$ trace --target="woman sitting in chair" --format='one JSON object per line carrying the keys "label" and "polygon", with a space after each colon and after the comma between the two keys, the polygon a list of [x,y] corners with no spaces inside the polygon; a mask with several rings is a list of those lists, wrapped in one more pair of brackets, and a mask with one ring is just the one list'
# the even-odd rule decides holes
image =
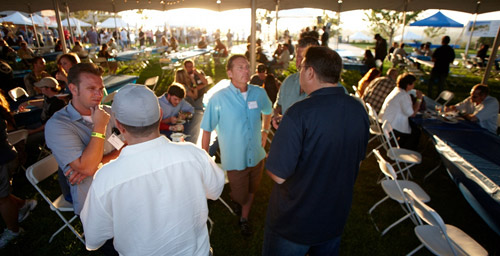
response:
{"label": "woman sitting in chair", "polygon": [[199,97],[198,90],[194,85],[196,84],[193,76],[190,76],[185,69],[181,68],[180,68],[176,70],[174,82],[176,82],[183,85],[186,90],[186,95],[185,99],[192,105],[193,105],[195,100]]}
{"label": "woman sitting in chair", "polygon": [[106,62],[101,63],[101,66],[109,68],[109,70],[111,74],[115,74],[118,66],[116,61],[108,61],[108,60],[113,58],[113,57],[108,51],[108,45],[106,44],[102,44],[101,49],[98,53],[97,56],[101,58],[106,58]]}
{"label": "woman sitting in chair", "polygon": [[397,85],[386,98],[379,115],[383,121],[388,121],[391,125],[401,147],[414,150],[418,145],[420,134],[420,130],[416,127],[411,127],[411,124],[408,118],[415,116],[419,109],[421,104],[423,95],[421,91],[416,90],[416,100],[413,104],[410,94],[408,92],[414,88],[414,84],[416,80],[415,76],[409,73],[404,73],[399,76],[397,80]]}

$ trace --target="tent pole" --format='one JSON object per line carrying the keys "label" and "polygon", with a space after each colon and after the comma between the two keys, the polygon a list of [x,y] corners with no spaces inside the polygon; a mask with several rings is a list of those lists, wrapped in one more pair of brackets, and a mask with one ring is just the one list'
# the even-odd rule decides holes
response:
{"label": "tent pole", "polygon": [[480,1],[478,0],[476,5],[476,9],[475,14],[474,21],[472,25],[470,33],[468,42],[467,42],[464,54],[466,59],[468,59],[468,52],[470,43],[472,39],[473,34],[476,22],[479,10],[480,5]]}
{"label": "tent pole", "polygon": [[118,32],[116,17],[117,13],[116,12],[115,3],[116,2],[112,1],[113,10],[114,14],[115,31],[115,32],[117,36],[117,39],[121,37],[120,36]]}
{"label": "tent pole", "polygon": [[71,39],[70,40],[70,44],[71,42],[74,46],[74,38],[75,38],[74,36],[73,29],[70,22],[70,14],[69,7],[67,3],[65,3],[66,7],[67,20],[68,24],[68,28],[70,32]]}
{"label": "tent pole", "polygon": [[488,60],[488,61],[483,78],[481,83],[483,84],[487,84],[488,78],[492,68],[493,64],[495,60],[495,56],[497,56],[497,52],[498,48],[500,45],[500,28],[499,26],[497,34],[494,41],[492,51]]}
{"label": "tent pole", "polygon": [[256,67],[256,16],[256,0],[251,0],[251,31],[250,52],[250,72],[254,72]]}
{"label": "tent pole", "polygon": [[404,40],[404,36],[406,20],[406,14],[408,1],[406,0],[404,2],[403,20],[403,24],[401,37],[400,45],[403,44]]}
{"label": "tent pole", "polygon": [[275,11],[276,15],[275,30],[275,35],[276,41],[277,43],[279,39],[278,30],[278,18],[279,18],[278,16],[280,0],[277,0],[276,3]]}
{"label": "tent pole", "polygon": [[33,32],[38,46],[40,49],[40,44],[37,32],[35,22],[34,24],[33,14],[31,9],[31,5],[29,4],[28,3],[28,8],[33,27]]}
{"label": "tent pole", "polygon": [[[67,48],[66,43],[64,39],[64,33],[60,15],[59,6],[59,4],[57,0],[52,0],[54,7],[56,15],[56,21],[58,25],[59,37],[59,41],[60,39],[62,43],[62,48],[64,53],[68,52],[67,51]],[[62,40],[61,40],[61,36],[63,37]]]}
{"label": "tent pole", "polygon": [[[341,26],[340,17],[341,9],[343,1],[344,0],[338,0],[338,10],[337,15],[338,21],[338,33],[336,39],[336,50],[340,49],[339,48],[339,44],[340,30],[340,24]],[[326,29],[330,30],[329,27]]]}

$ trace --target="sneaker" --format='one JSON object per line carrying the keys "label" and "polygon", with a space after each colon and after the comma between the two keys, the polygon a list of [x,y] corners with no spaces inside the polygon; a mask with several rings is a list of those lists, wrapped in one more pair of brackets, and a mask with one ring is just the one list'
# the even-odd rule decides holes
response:
{"label": "sneaker", "polygon": [[20,223],[26,219],[29,215],[32,210],[37,206],[37,201],[33,199],[27,199],[26,201],[25,199],[25,203],[19,210],[18,219],[18,223]]}
{"label": "sneaker", "polygon": [[250,236],[254,233],[252,231],[249,223],[248,220],[244,219],[239,221],[239,225],[241,230],[241,234],[244,236]]}
{"label": "sneaker", "polygon": [[5,229],[0,238],[0,248],[4,248],[8,243],[18,237],[24,230],[21,228],[18,229],[20,230],[16,233],[15,233],[8,229]]}

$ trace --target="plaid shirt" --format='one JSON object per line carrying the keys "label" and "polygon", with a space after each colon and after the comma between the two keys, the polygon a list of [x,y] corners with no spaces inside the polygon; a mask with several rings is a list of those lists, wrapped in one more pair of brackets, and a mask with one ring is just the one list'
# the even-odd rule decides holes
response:
{"label": "plaid shirt", "polygon": [[379,113],[381,109],[385,99],[389,93],[393,90],[396,85],[395,81],[388,77],[380,77],[372,81],[368,86],[363,96],[363,100],[371,105],[376,112]]}

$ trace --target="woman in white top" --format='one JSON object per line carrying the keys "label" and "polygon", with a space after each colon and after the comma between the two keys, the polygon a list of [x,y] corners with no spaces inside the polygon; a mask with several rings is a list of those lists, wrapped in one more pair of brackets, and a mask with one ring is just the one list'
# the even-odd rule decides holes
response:
{"label": "woman in white top", "polygon": [[416,80],[415,76],[409,73],[404,73],[397,78],[397,85],[386,98],[384,102],[380,113],[380,117],[383,121],[387,120],[391,125],[398,140],[401,147],[404,148],[416,149],[420,135],[420,130],[416,127],[411,128],[411,124],[408,118],[415,116],[421,104],[423,95],[421,91],[416,90],[416,100],[413,104],[410,94],[408,92],[414,88],[414,84]]}

